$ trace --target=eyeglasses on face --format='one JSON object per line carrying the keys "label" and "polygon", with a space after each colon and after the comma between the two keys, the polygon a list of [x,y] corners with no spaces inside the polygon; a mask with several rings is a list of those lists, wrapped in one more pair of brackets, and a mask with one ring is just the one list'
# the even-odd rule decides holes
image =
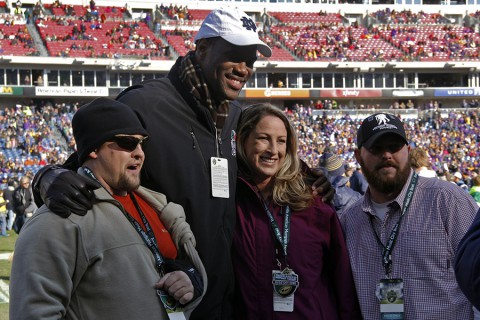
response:
{"label": "eyeglasses on face", "polygon": [[132,136],[116,136],[111,139],[108,141],[114,142],[121,148],[127,151],[131,152],[135,150],[139,144],[142,145],[148,138],[148,136],[142,137],[143,138],[139,138]]}
{"label": "eyeglasses on face", "polygon": [[385,152],[389,152],[389,153],[393,154],[399,151],[406,145],[405,142],[395,142],[397,143],[383,144],[376,144],[369,148],[367,148],[368,151],[373,154],[381,154]]}

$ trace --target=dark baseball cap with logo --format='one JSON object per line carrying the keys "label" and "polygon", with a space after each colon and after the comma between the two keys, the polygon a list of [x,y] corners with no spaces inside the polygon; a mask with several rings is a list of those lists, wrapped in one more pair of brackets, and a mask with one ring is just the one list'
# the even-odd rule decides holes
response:
{"label": "dark baseball cap with logo", "polygon": [[397,117],[392,114],[386,113],[378,113],[367,117],[363,121],[357,133],[357,147],[359,148],[364,147],[368,149],[372,147],[376,140],[385,134],[396,134],[402,138],[407,145],[408,143],[403,122]]}

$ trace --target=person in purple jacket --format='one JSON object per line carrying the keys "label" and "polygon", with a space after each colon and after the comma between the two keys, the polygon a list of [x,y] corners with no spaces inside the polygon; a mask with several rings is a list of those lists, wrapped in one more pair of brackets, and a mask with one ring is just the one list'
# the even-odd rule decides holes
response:
{"label": "person in purple jacket", "polygon": [[270,104],[258,104],[244,110],[239,121],[237,141],[238,162],[240,171],[238,180],[236,197],[237,219],[233,245],[233,261],[236,280],[236,319],[330,319],[361,319],[360,311],[342,228],[332,206],[322,202],[319,197],[313,197],[309,187],[305,184],[300,162],[297,156],[297,140],[293,129],[283,112]]}

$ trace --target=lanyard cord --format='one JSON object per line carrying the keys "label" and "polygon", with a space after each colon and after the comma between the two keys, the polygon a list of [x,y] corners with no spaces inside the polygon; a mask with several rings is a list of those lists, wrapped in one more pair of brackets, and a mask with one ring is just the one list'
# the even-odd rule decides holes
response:
{"label": "lanyard cord", "polygon": [[134,194],[130,192],[130,196],[140,216],[145,227],[145,232],[138,222],[129,214],[125,214],[126,217],[140,236],[146,245],[150,250],[154,256],[156,268],[163,277],[164,273],[163,266],[164,260],[158,248],[158,246],[153,230],[147,220],[136,199]]}
{"label": "lanyard cord", "polygon": [[[138,222],[130,214],[126,213],[126,210],[122,210],[125,216],[140,236],[146,245],[152,253],[154,257],[157,270],[162,277],[164,274],[164,260],[158,248],[158,244],[155,237],[153,230],[148,222],[135,197],[133,192],[129,194],[140,216],[145,227],[145,232]],[[86,174],[97,181],[98,181],[93,172],[89,168],[84,166],[83,168]]]}
{"label": "lanyard cord", "polygon": [[[269,209],[267,204],[260,192],[258,192],[265,211],[267,215],[274,234],[275,238],[281,246],[286,264],[288,268],[287,257],[287,250],[290,237],[290,228],[291,210],[289,206],[285,206],[283,237],[280,231],[278,224],[275,220],[273,215]],[[283,209],[282,207],[281,211],[282,213]]]}
{"label": "lanyard cord", "polygon": [[418,179],[418,174],[414,173],[410,182],[399,219],[394,226],[388,239],[386,245],[383,245],[380,238],[375,230],[373,223],[373,216],[370,215],[369,220],[377,241],[382,248],[382,262],[387,276],[390,276],[392,267],[392,252],[399,234],[399,231],[402,220],[408,209],[411,203]]}

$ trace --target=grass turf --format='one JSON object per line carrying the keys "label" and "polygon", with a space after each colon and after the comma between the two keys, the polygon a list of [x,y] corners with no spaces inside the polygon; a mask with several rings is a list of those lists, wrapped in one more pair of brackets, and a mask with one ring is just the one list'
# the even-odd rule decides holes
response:
{"label": "grass turf", "polygon": [[[12,253],[14,249],[14,245],[18,236],[13,230],[8,232],[11,237],[0,237],[0,255],[4,256],[3,255]],[[9,285],[10,279],[11,268],[12,264],[10,259],[0,259],[0,280],[4,282],[5,284]],[[0,304],[0,320],[9,320],[8,312],[9,304],[4,302]],[[4,292],[0,289],[4,295],[8,295],[8,292]]]}

